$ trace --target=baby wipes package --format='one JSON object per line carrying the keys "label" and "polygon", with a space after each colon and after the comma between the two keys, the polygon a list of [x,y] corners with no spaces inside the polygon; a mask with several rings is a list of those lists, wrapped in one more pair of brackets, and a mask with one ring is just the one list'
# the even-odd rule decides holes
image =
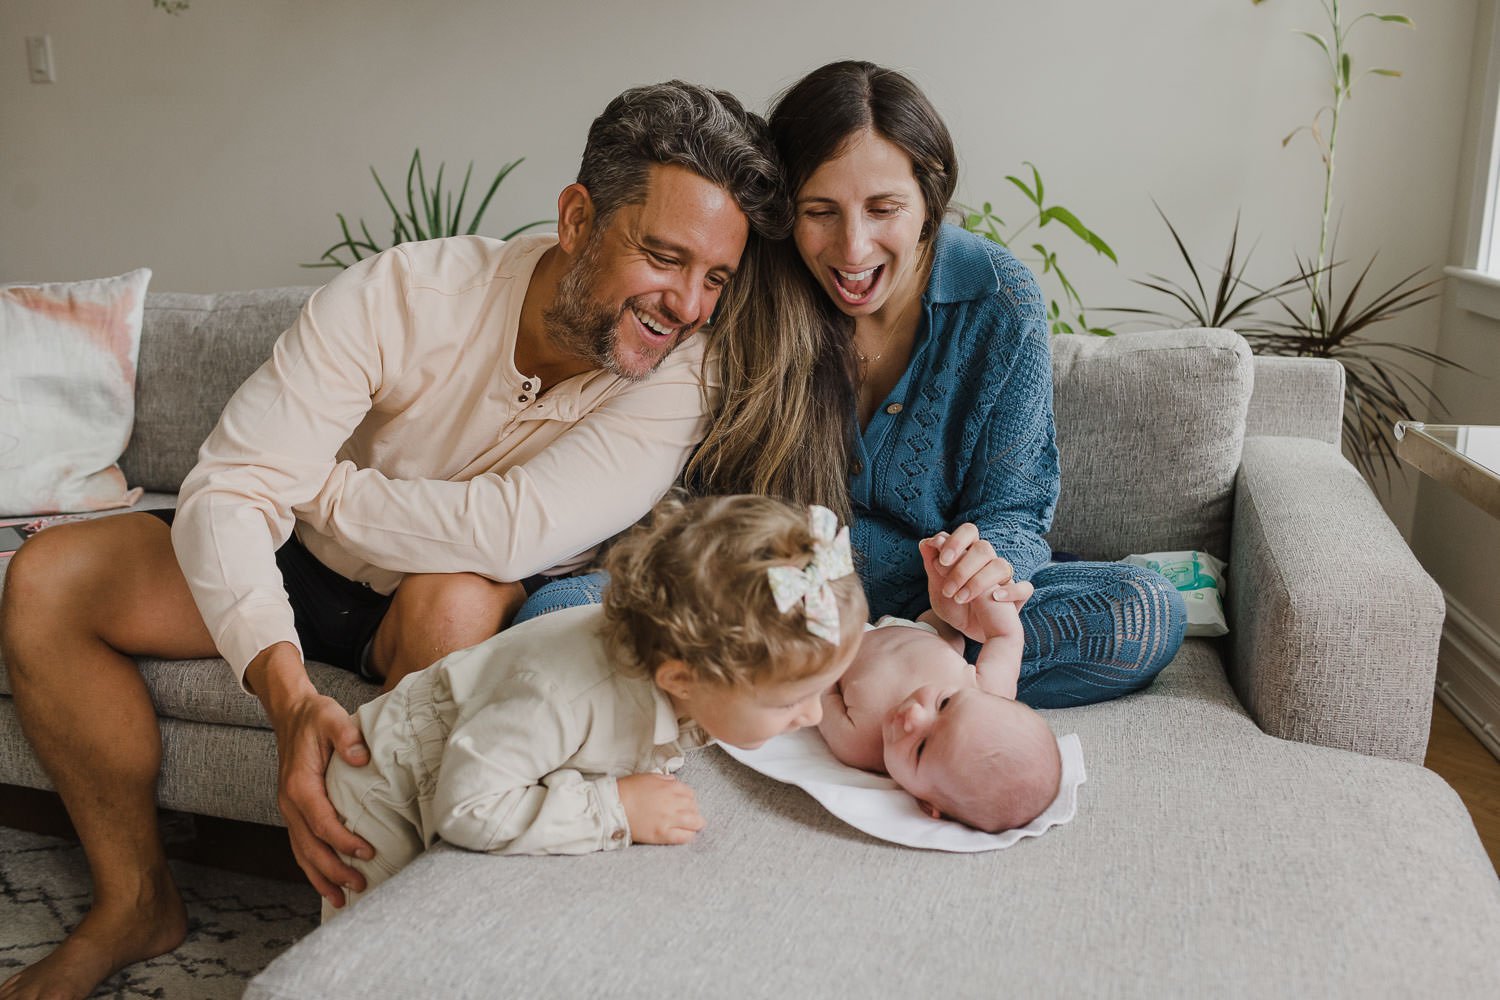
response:
{"label": "baby wipes package", "polygon": [[1119,562],[1154,570],[1168,579],[1180,592],[1186,605],[1188,620],[1186,636],[1220,637],[1228,632],[1221,593],[1224,587],[1224,562],[1208,553],[1197,551],[1178,551],[1128,555]]}

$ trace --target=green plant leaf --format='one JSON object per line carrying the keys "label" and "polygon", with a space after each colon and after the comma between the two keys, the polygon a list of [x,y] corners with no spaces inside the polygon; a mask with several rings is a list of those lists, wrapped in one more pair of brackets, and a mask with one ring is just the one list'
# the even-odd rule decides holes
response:
{"label": "green plant leaf", "polygon": [[1031,169],[1034,181],[1036,196],[1036,203],[1040,207],[1044,200],[1044,191],[1043,182],[1038,169],[1034,164],[1029,161],[1022,162]]}
{"label": "green plant leaf", "polygon": [[1350,84],[1352,72],[1352,60],[1349,52],[1344,52],[1341,59],[1340,68],[1341,77],[1343,86],[1347,90]]}
{"label": "green plant leaf", "polygon": [[1050,221],[1055,220],[1063,224],[1098,253],[1118,263],[1117,258],[1113,251],[1105,242],[1089,229],[1072,213],[1064,207],[1054,205],[1043,210],[1040,215],[1040,225],[1044,226]]}
{"label": "green plant leaf", "polygon": [[1369,74],[1379,75],[1386,77],[1402,77],[1402,71],[1386,69],[1373,69],[1365,72]]}
{"label": "green plant leaf", "polygon": [[1321,36],[1315,33],[1304,30],[1297,30],[1296,33],[1311,40],[1318,45],[1330,60],[1330,65],[1333,57],[1332,52],[1326,40]]}
{"label": "green plant leaf", "polygon": [[502,236],[501,239],[507,241],[524,232],[535,227],[549,225],[557,221],[553,219],[545,219],[527,223],[512,230]]}
{"label": "green plant leaf", "polygon": [[1038,196],[1019,178],[1013,175],[1007,175],[1006,180],[1012,183],[1025,194],[1029,201],[1040,207],[1041,202]]}
{"label": "green plant leaf", "polygon": [[1384,22],[1399,23],[1409,27],[1416,27],[1414,22],[1409,16],[1398,14],[1370,14],[1365,16],[1369,16]]}
{"label": "green plant leaf", "polygon": [[500,185],[517,166],[524,161],[524,157],[515,160],[503,166],[491,184],[476,210],[467,234],[472,235],[476,233],[481,219],[495,193]]}

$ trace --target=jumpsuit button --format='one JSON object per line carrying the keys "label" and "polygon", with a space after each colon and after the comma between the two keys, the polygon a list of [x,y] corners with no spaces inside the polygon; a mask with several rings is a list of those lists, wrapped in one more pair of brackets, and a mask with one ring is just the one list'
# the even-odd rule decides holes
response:
{"label": "jumpsuit button", "polygon": [[898,414],[904,409],[901,403],[892,403],[886,407],[886,413],[893,415]]}
{"label": "jumpsuit button", "polygon": [[526,394],[522,394],[518,396],[518,401],[522,403],[526,403],[529,398]]}
{"label": "jumpsuit button", "polygon": [[618,841],[623,840],[626,832],[622,829],[616,829],[611,836],[613,840]]}

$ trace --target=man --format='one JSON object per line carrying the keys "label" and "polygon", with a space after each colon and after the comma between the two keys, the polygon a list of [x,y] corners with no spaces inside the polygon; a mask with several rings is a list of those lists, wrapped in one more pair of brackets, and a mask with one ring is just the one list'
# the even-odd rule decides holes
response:
{"label": "man", "polygon": [[94,878],[93,908],[57,951],[0,986],[0,997],[84,996],[116,969],[174,948],[186,934],[185,911],[167,868],[156,824],[154,792],[161,755],[155,712],[131,655],[179,658],[223,655],[272,720],[280,761],[279,801],[298,863],[318,891],[336,905],[364,880],[335,853],[370,857],[370,846],[341,827],[322,784],[332,752],[359,766],[368,759],[355,724],[337,703],[312,688],[303,653],[393,684],[403,675],[496,632],[525,600],[527,578],[580,566],[593,547],[638,519],[669,486],[704,428],[707,404],[699,330],[734,272],[750,232],[780,236],[788,223],[779,174],[761,123],[729,95],[677,82],[627,91],[610,104],[590,130],[578,179],[558,197],[558,234],[501,242],[465,236],[397,247],[351,268],[313,296],[266,364],[235,393],[183,487],[176,519],[132,514],[51,529],[28,542],[13,559],[0,612],[0,637],[22,726],[73,818]]}

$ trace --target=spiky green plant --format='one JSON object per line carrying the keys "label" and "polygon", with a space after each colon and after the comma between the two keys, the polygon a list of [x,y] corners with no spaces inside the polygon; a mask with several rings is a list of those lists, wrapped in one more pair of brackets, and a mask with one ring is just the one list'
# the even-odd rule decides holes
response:
{"label": "spiky green plant", "polygon": [[[519,158],[504,165],[494,178],[465,227],[462,218],[473,169],[472,160],[468,166],[455,202],[453,192],[442,189],[445,164],[440,164],[432,186],[428,188],[420,149],[416,149],[409,164],[406,181],[406,212],[399,208],[373,166],[370,171],[393,217],[391,239],[384,247],[379,244],[361,218],[358,224],[362,239],[353,234],[344,214],[336,213],[344,238],[323,253],[318,262],[300,265],[311,268],[346,268],[365,257],[397,244],[446,236],[475,234],[486,210],[501,183],[525,158]],[[536,226],[549,224],[552,220],[537,220],[515,228],[500,238],[507,240]],[[353,259],[346,260],[340,257],[341,252],[349,254]]]}
{"label": "spiky green plant", "polygon": [[1413,359],[1440,367],[1469,371],[1466,367],[1429,350],[1392,341],[1370,339],[1370,328],[1438,297],[1432,290],[1442,279],[1418,281],[1423,269],[1410,273],[1391,286],[1359,300],[1374,261],[1374,257],[1344,294],[1335,293],[1333,273],[1339,264],[1316,270],[1312,261],[1299,259],[1298,281],[1306,289],[1311,301],[1311,320],[1285,301],[1277,300],[1285,315],[1271,330],[1244,333],[1257,354],[1333,358],[1345,369],[1346,387],[1342,434],[1345,447],[1367,479],[1374,483],[1377,462],[1382,475],[1388,477],[1390,468],[1398,468],[1391,431],[1395,421],[1418,419],[1413,403],[1421,402],[1440,413],[1447,411],[1428,382],[1402,362]]}
{"label": "spiky green plant", "polygon": [[1211,296],[1204,283],[1203,276],[1178,232],[1162,209],[1153,201],[1153,205],[1171,234],[1191,278],[1191,287],[1160,275],[1148,274],[1148,280],[1132,279],[1134,283],[1169,297],[1181,306],[1182,313],[1132,307],[1113,307],[1108,311],[1132,314],[1176,325],[1231,328],[1245,335],[1258,332],[1270,333],[1270,327],[1264,326],[1258,310],[1280,302],[1281,297],[1303,282],[1295,276],[1265,288],[1258,288],[1244,278],[1254,248],[1239,256],[1239,217],[1237,213],[1226,254]]}

